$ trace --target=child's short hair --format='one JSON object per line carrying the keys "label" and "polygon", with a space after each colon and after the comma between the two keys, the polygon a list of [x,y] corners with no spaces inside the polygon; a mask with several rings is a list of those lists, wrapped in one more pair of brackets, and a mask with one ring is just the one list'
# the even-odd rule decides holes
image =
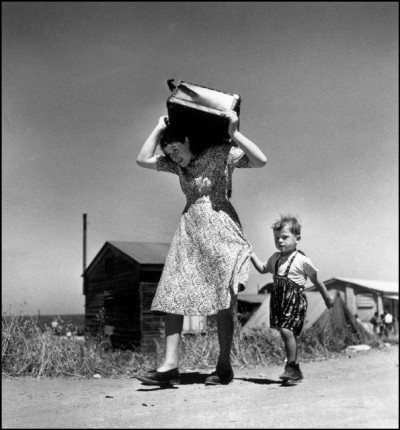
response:
{"label": "child's short hair", "polygon": [[280,231],[284,226],[288,226],[291,233],[295,235],[300,235],[301,233],[301,226],[300,221],[298,216],[290,215],[292,214],[283,215],[281,214],[279,219],[272,224],[272,229],[275,231]]}

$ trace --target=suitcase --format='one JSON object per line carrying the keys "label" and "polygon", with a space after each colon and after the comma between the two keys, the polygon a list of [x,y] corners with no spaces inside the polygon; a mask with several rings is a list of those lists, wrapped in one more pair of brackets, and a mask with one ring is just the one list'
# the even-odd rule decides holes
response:
{"label": "suitcase", "polygon": [[228,133],[228,119],[220,117],[222,112],[228,110],[234,110],[239,118],[241,100],[240,96],[236,94],[228,93],[183,81],[179,81],[177,85],[173,84],[174,78],[167,81],[172,94],[167,100],[168,119],[170,124],[191,135],[201,136],[204,138],[211,138],[217,142],[231,139]]}

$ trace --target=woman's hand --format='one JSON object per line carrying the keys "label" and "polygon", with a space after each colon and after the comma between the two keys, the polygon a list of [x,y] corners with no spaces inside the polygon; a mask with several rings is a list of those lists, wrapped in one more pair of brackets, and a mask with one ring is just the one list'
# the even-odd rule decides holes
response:
{"label": "woman's hand", "polygon": [[157,158],[155,155],[156,148],[161,134],[168,124],[168,116],[161,116],[159,119],[157,124],[143,145],[136,160],[137,164],[142,167],[156,170],[157,166]]}
{"label": "woman's hand", "polygon": [[236,112],[232,110],[228,110],[221,113],[221,117],[228,119],[229,122],[228,131],[229,134],[232,138],[234,133],[238,128],[239,119]]}
{"label": "woman's hand", "polygon": [[229,121],[228,132],[234,142],[244,151],[247,156],[249,160],[248,167],[262,167],[266,164],[267,160],[266,156],[263,153],[255,144],[244,136],[238,129],[239,118],[236,112],[232,110],[228,110],[221,113],[221,117],[225,118]]}
{"label": "woman's hand", "polygon": [[157,126],[157,127],[161,129],[165,129],[168,125],[169,124],[168,117],[169,116],[161,116],[159,119]]}

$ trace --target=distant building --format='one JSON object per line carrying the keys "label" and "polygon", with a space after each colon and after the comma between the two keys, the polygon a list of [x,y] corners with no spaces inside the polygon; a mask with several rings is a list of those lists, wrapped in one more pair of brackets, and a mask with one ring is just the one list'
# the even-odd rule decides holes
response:
{"label": "distant building", "polygon": [[[108,241],[103,246],[83,274],[84,278],[85,312],[85,328],[94,331],[100,329],[104,330],[104,334],[109,335],[114,347],[125,347],[140,346],[143,352],[150,352],[155,350],[155,340],[161,336],[164,325],[164,317],[151,312],[150,308],[164,265],[170,244],[164,243],[148,243],[138,242]],[[197,332],[206,329],[206,317],[184,317],[184,332]]]}
{"label": "distant building", "polygon": [[[358,314],[359,318],[364,322],[369,322],[376,311],[380,316],[387,309],[398,322],[399,312],[399,284],[395,282],[382,281],[376,280],[368,280],[349,278],[335,277],[323,282],[329,291],[338,291],[350,311],[354,314]],[[307,291],[316,291],[316,287],[312,286]]]}

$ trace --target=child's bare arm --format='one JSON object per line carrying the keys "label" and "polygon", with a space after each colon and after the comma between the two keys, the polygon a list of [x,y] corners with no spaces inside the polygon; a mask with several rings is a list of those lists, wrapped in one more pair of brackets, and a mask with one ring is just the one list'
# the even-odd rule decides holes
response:
{"label": "child's bare arm", "polygon": [[266,265],[266,261],[265,263],[262,262],[254,252],[252,252],[250,256],[251,258],[251,260],[256,270],[262,274],[267,273]]}
{"label": "child's bare arm", "polygon": [[318,279],[317,274],[316,272],[315,274],[309,277],[311,281],[318,290],[322,296],[328,309],[332,307],[334,302],[332,297],[329,294],[323,282]]}

